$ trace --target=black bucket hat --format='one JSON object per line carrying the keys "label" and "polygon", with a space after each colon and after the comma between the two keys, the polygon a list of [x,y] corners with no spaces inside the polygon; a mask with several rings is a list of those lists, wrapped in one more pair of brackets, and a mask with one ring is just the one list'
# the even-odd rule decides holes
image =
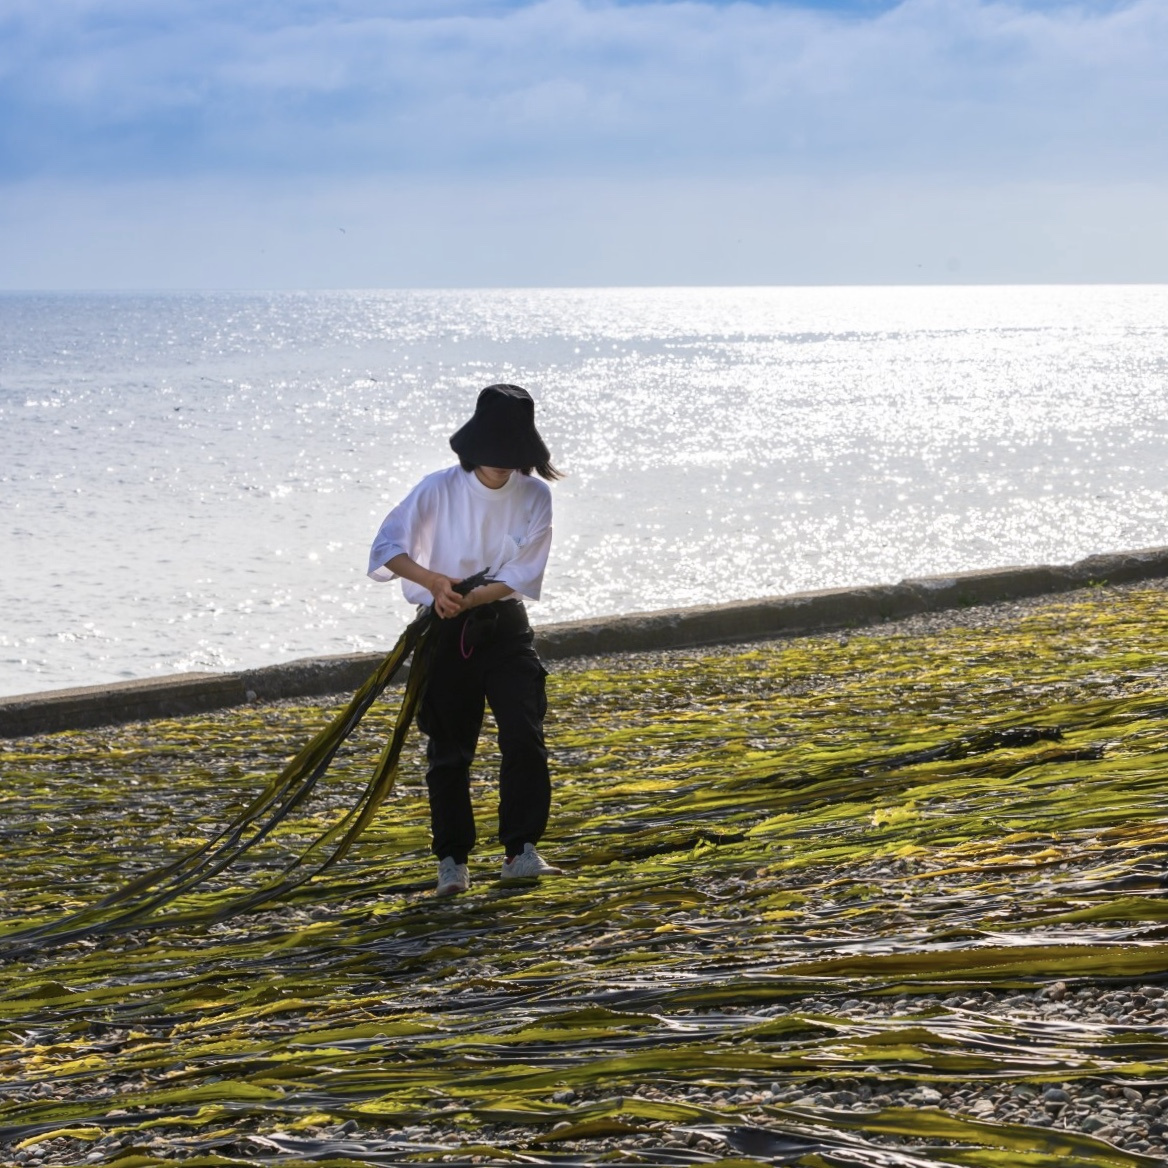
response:
{"label": "black bucket hat", "polygon": [[475,465],[513,469],[537,467],[550,461],[550,454],[534,425],[534,403],[529,393],[521,387],[507,384],[496,384],[484,388],[478,396],[475,412],[470,420],[450,437],[450,446],[462,461]]}

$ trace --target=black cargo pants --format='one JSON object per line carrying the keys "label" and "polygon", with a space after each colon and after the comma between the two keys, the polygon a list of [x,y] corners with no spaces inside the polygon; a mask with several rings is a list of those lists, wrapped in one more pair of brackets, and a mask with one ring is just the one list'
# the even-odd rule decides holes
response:
{"label": "black cargo pants", "polygon": [[469,776],[487,703],[496,719],[500,755],[498,835],[509,856],[521,852],[525,843],[537,844],[546,827],[550,806],[550,784],[542,721],[546,713],[545,670],[533,648],[534,637],[521,601],[500,601],[436,623],[429,680],[419,708],[418,725],[429,738],[427,777],[434,855],[465,863],[476,842]]}

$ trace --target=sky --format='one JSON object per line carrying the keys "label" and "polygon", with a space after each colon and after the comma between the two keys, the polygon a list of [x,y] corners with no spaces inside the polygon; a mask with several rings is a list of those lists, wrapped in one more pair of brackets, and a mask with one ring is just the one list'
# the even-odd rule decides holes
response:
{"label": "sky", "polygon": [[0,0],[0,289],[263,288],[1168,281],[1168,1],[878,0],[247,0]]}

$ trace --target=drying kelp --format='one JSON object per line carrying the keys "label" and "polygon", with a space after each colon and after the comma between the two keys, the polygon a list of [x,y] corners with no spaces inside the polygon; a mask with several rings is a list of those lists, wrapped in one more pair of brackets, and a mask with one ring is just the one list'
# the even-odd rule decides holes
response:
{"label": "drying kelp", "polygon": [[[408,1160],[687,1163],[760,1161],[809,1165],[1150,1165],[1163,1163],[1168,1046],[1165,765],[1168,761],[1168,603],[1162,590],[1075,596],[993,629],[957,628],[911,636],[877,632],[727,650],[632,656],[553,675],[549,730],[557,765],[551,853],[573,875],[526,889],[494,884],[497,857],[483,858],[469,896],[434,902],[420,752],[408,744],[398,786],[346,857],[282,904],[238,918],[74,943],[0,969],[5,1157],[24,1163],[401,1163]],[[303,703],[29,740],[5,748],[1,872],[6,911],[36,923],[93,900],[213,839],[330,714]],[[174,901],[175,913],[199,912],[216,898],[245,896],[337,822],[359,795],[394,712],[373,710],[338,754],[312,815],[290,815],[237,867]]]}
{"label": "drying kelp", "polygon": [[[0,957],[17,955],[82,937],[102,937],[143,927],[218,921],[277,900],[317,877],[342,859],[367,827],[393,786],[405,737],[413,721],[429,670],[430,631],[437,618],[428,607],[403,631],[398,642],[343,709],[292,758],[262,792],[212,838],[103,897],[94,904],[58,919],[25,929],[6,921],[0,925]],[[158,911],[232,867],[265,841],[292,813],[305,807],[341,747],[412,655],[414,664],[389,735],[364,792],[344,816],[326,828],[265,885],[241,895],[222,897],[179,915],[159,916]],[[485,571],[452,586],[463,595],[491,580]]]}

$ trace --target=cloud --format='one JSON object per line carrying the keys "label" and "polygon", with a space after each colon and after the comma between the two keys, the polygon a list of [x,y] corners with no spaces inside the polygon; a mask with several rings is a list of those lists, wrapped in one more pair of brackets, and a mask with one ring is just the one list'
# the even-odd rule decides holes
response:
{"label": "cloud", "polygon": [[547,0],[531,3],[384,3],[371,0],[271,0],[242,5],[222,0],[16,0],[0,19],[0,178],[242,176],[629,175],[726,173],[769,175],[944,174],[1058,180],[1097,177],[1101,166],[1117,179],[1139,181],[1164,175],[1168,83],[1161,47],[1168,42],[1168,9],[1158,0],[1123,5],[1028,5],[967,0],[910,0],[887,10],[853,4],[824,10],[777,4]]}
{"label": "cloud", "polygon": [[1165,226],[1168,6],[1160,0],[1066,3],[1049,0],[810,0],[802,5],[725,0],[36,0],[6,0],[0,17],[0,287],[302,287],[569,284],[1166,280],[1168,273]]}

